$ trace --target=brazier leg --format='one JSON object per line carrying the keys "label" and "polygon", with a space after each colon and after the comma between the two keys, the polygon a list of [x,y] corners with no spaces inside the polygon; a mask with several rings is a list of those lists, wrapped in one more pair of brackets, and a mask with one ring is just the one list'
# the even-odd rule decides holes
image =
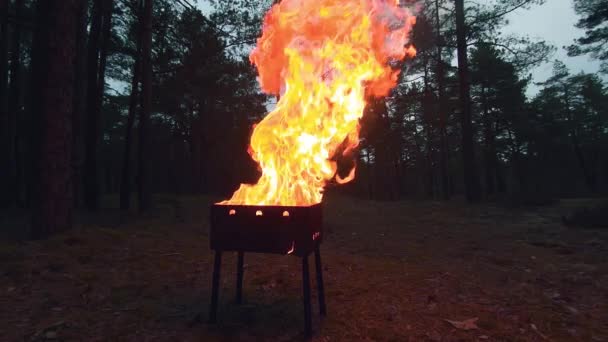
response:
{"label": "brazier leg", "polygon": [[305,325],[305,329],[304,333],[307,338],[312,337],[311,316],[311,295],[309,273],[308,256],[304,256],[302,262],[302,269],[303,291],[304,317]]}
{"label": "brazier leg", "polygon": [[245,252],[240,251],[238,252],[237,269],[237,274],[236,295],[236,303],[238,304],[242,304],[242,295],[243,275],[244,253]]}
{"label": "brazier leg", "polygon": [[324,290],[324,284],[322,270],[322,266],[319,245],[315,249],[315,255],[316,273],[317,277],[318,295],[320,315],[325,316],[326,314],[326,308]]}
{"label": "brazier leg", "polygon": [[212,294],[210,308],[209,319],[209,323],[216,323],[217,319],[218,296],[219,290],[219,284],[221,268],[221,255],[222,255],[221,251],[216,251],[215,253],[213,273],[212,282]]}

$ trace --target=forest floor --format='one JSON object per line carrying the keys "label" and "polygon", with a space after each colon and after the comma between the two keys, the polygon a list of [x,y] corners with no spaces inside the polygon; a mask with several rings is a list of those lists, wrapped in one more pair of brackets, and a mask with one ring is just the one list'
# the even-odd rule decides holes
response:
{"label": "forest floor", "polygon": [[[486,204],[470,206],[455,202],[376,202],[330,196],[325,204],[325,239],[322,245],[328,316],[319,320],[313,271],[313,341],[608,341],[608,231],[562,226],[561,215],[581,204],[583,200],[564,200],[552,206],[518,209]],[[288,256],[245,254],[244,305],[234,305],[236,257],[229,252],[223,259],[218,325],[207,325],[212,255],[208,245],[208,198],[159,196],[155,213],[144,217],[122,214],[116,209],[107,209],[95,216],[80,216],[75,230],[40,242],[0,242],[0,341],[78,340],[93,341],[290,341],[302,339],[301,266],[298,258]],[[21,228],[17,220],[0,223],[1,227]]]}

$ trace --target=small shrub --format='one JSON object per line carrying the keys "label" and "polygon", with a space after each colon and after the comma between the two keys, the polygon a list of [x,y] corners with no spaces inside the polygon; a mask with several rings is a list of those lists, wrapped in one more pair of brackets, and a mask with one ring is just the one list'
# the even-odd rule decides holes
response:
{"label": "small shrub", "polygon": [[568,226],[576,226],[586,228],[608,228],[608,202],[605,202],[591,207],[587,206],[576,210],[574,212],[567,216],[562,217],[563,223]]}

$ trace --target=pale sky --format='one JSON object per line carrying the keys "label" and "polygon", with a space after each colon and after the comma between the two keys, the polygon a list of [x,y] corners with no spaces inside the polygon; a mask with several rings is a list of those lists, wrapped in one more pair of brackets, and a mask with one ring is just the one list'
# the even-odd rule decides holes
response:
{"label": "pale sky", "polygon": [[[547,0],[543,6],[535,6],[529,10],[519,9],[508,15],[509,25],[504,28],[503,32],[507,34],[514,34],[542,39],[558,48],[548,62],[532,70],[533,82],[543,82],[552,74],[552,61],[558,59],[564,62],[569,68],[572,73],[584,72],[593,73],[599,69],[599,62],[591,59],[587,56],[569,57],[563,47],[572,44],[576,38],[583,36],[584,32],[574,26],[578,19],[573,7],[573,0]],[[197,4],[205,13],[209,13],[209,7],[204,4],[205,0],[196,0]],[[528,92],[531,96],[537,92],[537,87],[532,84]],[[608,77],[604,77],[604,81],[608,81]]]}
{"label": "pale sky", "polygon": [[[598,72],[600,63],[587,57],[589,56],[568,57],[566,51],[563,47],[572,44],[575,39],[584,35],[584,31],[574,26],[578,19],[573,7],[573,0],[547,0],[545,4],[541,6],[536,6],[529,10],[516,10],[508,16],[509,24],[504,31],[506,33],[522,35],[526,35],[532,38],[540,38],[557,47],[557,50],[551,59],[551,63],[546,63],[532,70],[533,82],[540,82],[545,80],[552,74],[552,61],[558,59],[564,62],[569,68],[572,74],[582,71],[589,73]],[[536,93],[536,87],[532,84],[529,93]],[[603,80],[607,80],[605,76]]]}

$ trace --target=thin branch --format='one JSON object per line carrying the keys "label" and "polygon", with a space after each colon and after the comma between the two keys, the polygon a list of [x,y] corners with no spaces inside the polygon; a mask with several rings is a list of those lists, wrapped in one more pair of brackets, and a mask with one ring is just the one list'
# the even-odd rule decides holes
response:
{"label": "thin branch", "polygon": [[530,3],[533,0],[525,0],[513,7],[502,12],[487,18],[482,19],[477,21],[475,21],[469,24],[471,26],[480,22],[488,21],[493,20],[499,18],[516,10]]}
{"label": "thin branch", "polygon": [[194,6],[188,1],[190,0],[180,0],[185,3],[192,8],[194,8]]}
{"label": "thin branch", "polygon": [[176,0],[177,2],[178,3],[184,7],[185,9],[190,10],[194,9],[194,5],[193,7],[187,0]]}
{"label": "thin branch", "polygon": [[[491,45],[503,48],[512,54],[516,58],[522,54],[530,56],[534,56],[534,54],[528,53],[524,51],[517,51],[504,44],[494,42],[478,41],[476,42],[467,44],[467,46],[478,44],[484,44]],[[528,66],[534,65],[538,63],[543,61],[546,57],[542,56],[537,59],[527,62],[520,62],[518,63],[514,61],[511,63],[517,68],[524,68]]]}

